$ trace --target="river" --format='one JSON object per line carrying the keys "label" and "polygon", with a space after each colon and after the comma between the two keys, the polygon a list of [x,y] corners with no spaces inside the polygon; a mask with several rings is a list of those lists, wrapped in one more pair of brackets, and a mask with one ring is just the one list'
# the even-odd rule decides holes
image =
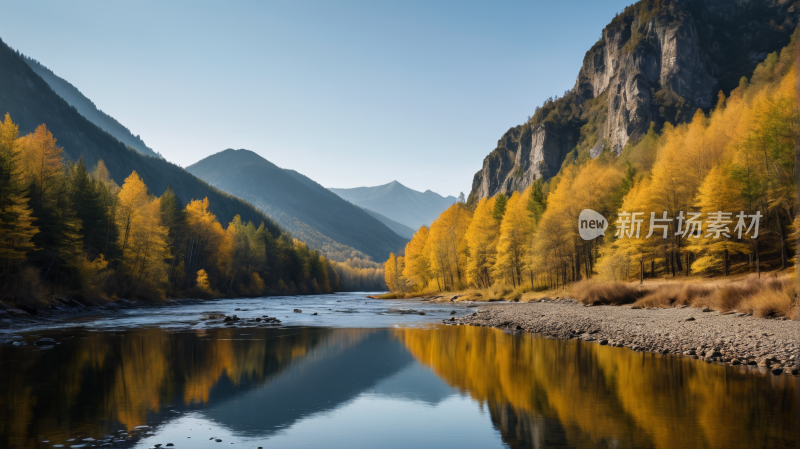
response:
{"label": "river", "polygon": [[[30,343],[26,346],[0,345],[0,446],[14,448],[89,447],[160,448],[351,448],[355,447],[566,448],[748,448],[797,447],[800,428],[800,384],[794,376],[773,376],[754,368],[721,366],[683,357],[649,354],[578,341],[547,340],[536,335],[479,327],[442,325],[440,320],[474,312],[464,305],[366,299],[364,293],[314,296],[223,300],[190,305],[125,310],[115,314],[70,321],[19,333]],[[218,314],[235,315],[243,319],[232,327],[212,317]],[[277,327],[247,320],[267,315],[283,320]],[[47,350],[31,343],[46,336],[59,342]]]}

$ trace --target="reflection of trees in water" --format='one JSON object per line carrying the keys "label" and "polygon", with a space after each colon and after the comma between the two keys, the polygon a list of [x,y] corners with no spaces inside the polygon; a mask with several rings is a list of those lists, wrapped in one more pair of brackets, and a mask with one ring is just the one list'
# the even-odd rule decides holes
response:
{"label": "reflection of trees in water", "polygon": [[88,332],[84,339],[60,339],[64,343],[49,351],[35,352],[28,349],[0,347],[0,361],[4,362],[0,375],[0,446],[35,447],[42,438],[56,442],[77,435],[99,437],[111,432],[113,423],[119,422],[129,429],[145,424],[148,413],[160,413],[164,407],[178,407],[207,403],[212,391],[223,379],[234,388],[263,383],[299,360],[311,361],[321,352],[341,351],[360,341],[371,332],[363,330],[302,329],[246,329],[251,336],[239,336],[245,331],[236,329],[175,333],[154,329],[139,330],[116,335]]}
{"label": "reflection of trees in water", "polygon": [[419,362],[429,366],[448,383],[488,406],[493,422],[511,447],[650,447],[665,448],[688,447],[728,448],[735,447],[768,447],[790,445],[796,439],[794,416],[795,379],[760,375],[676,357],[664,357],[572,341],[551,341],[528,335],[513,336],[495,329],[461,326],[437,329],[402,329],[394,332]]}

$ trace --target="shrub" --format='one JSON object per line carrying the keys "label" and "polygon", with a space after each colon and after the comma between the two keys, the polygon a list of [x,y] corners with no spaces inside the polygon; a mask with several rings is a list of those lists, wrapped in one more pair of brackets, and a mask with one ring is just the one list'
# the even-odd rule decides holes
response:
{"label": "shrub", "polygon": [[627,283],[619,282],[601,282],[593,280],[584,280],[575,284],[570,290],[570,294],[578,301],[585,304],[607,304],[616,305],[633,303],[645,295],[647,291]]}

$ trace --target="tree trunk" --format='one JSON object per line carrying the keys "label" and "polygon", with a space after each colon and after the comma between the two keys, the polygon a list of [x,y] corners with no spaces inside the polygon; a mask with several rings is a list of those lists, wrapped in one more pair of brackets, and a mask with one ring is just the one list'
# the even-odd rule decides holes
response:
{"label": "tree trunk", "polygon": [[755,241],[756,267],[757,273],[759,280],[760,278],[760,264],[759,249],[758,240]]}
{"label": "tree trunk", "polygon": [[781,257],[782,269],[787,269],[787,259],[786,236],[786,231],[785,226],[780,217],[779,213],[776,210],[777,221],[778,219],[778,225],[780,233]]}
{"label": "tree trunk", "polygon": [[644,275],[644,266],[643,255],[640,259],[640,285],[644,284],[643,283]]}
{"label": "tree trunk", "polygon": [[671,273],[674,278],[675,274],[674,254],[673,250],[669,252],[670,267]]}
{"label": "tree trunk", "polygon": [[650,270],[650,277],[653,278],[655,277],[654,266],[654,259],[655,258],[651,259]]}
{"label": "tree trunk", "polygon": [[685,254],[685,275],[688,277],[690,274],[690,254],[691,253],[687,252]]}
{"label": "tree trunk", "polygon": [[675,258],[677,267],[677,272],[679,272],[683,271],[683,269],[681,261],[681,252],[680,254],[681,243],[680,236],[675,236],[676,242],[676,247]]}
{"label": "tree trunk", "polygon": [[724,267],[724,275],[728,277],[729,271],[729,253],[728,249],[724,249],[723,253]]}

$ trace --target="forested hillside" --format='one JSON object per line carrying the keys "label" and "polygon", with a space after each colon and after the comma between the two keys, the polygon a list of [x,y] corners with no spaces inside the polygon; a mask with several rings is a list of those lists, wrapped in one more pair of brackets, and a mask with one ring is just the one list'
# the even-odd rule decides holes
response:
{"label": "forested hillside", "polygon": [[0,127],[0,285],[0,297],[35,314],[55,297],[65,301],[72,299],[91,302],[112,300],[120,297],[156,300],[187,295],[206,297],[277,294],[328,293],[339,288],[336,272],[326,259],[272,224],[245,222],[237,214],[225,229],[210,209],[209,199],[193,200],[184,205],[169,187],[159,196],[154,196],[134,169],[119,187],[101,161],[91,173],[80,158],[77,163],[64,160],[62,150],[46,126],[41,124],[33,133],[20,136],[17,126],[7,113]]}
{"label": "forested hillside", "polygon": [[[727,276],[735,266],[739,272],[759,273],[764,269],[786,269],[796,253],[797,232],[790,233],[797,211],[795,154],[798,116],[797,107],[796,33],[787,47],[769,54],[748,78],[742,77],[728,97],[720,90],[711,112],[695,109],[688,123],[665,124],[659,132],[654,123],[642,137],[630,139],[620,154],[605,151],[593,158],[585,153],[565,162],[559,174],[545,182],[539,178],[521,192],[503,193],[476,201],[473,208],[461,203],[452,206],[429,226],[420,228],[400,256],[392,255],[386,263],[387,284],[395,292],[412,292],[505,286],[519,299],[522,292],[560,287],[582,279],[626,280],[662,276]],[[787,315],[797,306],[794,291],[777,282],[750,291],[747,295],[732,295],[718,306],[727,311],[738,305],[755,310],[747,301],[763,301],[755,313]],[[585,241],[579,234],[579,215],[584,208],[598,212],[611,224],[603,237]],[[684,291],[682,301],[713,294],[712,290]],[[679,298],[673,293],[654,299],[652,304],[670,304]],[[639,212],[639,225],[630,217]]]}
{"label": "forested hillside", "polygon": [[[399,250],[408,240],[400,236],[360,208],[348,202],[296,171],[281,169],[252,151],[228,149],[204,159],[188,167],[188,171],[218,188],[248,201],[279,220],[295,235],[307,235],[323,244],[323,248],[328,247],[327,241],[317,236],[327,237],[334,242],[351,247],[377,260],[382,260],[391,252]],[[344,254],[347,258],[359,255]]]}
{"label": "forested hillside", "polygon": [[177,166],[162,159],[146,156],[130,149],[84,117],[51,89],[49,85],[29,67],[21,55],[0,41],[0,111],[9,113],[19,128],[20,135],[31,133],[41,124],[45,124],[63,150],[65,157],[74,162],[83,157],[84,162],[89,169],[96,167],[98,161],[103,160],[111,178],[120,186],[134,169],[153,193],[164,192],[169,185],[180,201],[185,204],[194,199],[209,198],[212,212],[224,223],[232,221],[235,215],[240,215],[243,221],[264,222],[272,231],[277,232],[277,225],[256,208],[244,201],[219,191]]}
{"label": "forested hillside", "polygon": [[[65,227],[43,242],[36,241],[49,233],[43,214],[55,212],[42,206],[38,210],[32,203],[37,188],[33,183],[35,177],[17,165],[31,147],[8,144],[5,149],[6,174],[15,180],[14,201],[33,207],[31,216],[17,210],[4,217],[6,229],[18,220],[29,220],[31,228],[16,237],[12,235],[3,244],[12,245],[32,231],[33,246],[21,248],[3,256],[1,296],[12,301],[38,304],[55,294],[94,298],[112,298],[116,295],[149,298],[195,294],[218,295],[298,293],[338,290],[381,289],[383,268],[373,262],[369,270],[361,269],[361,254],[350,251],[335,268],[351,283],[339,284],[335,272],[327,281],[309,272],[319,255],[293,238],[264,213],[245,201],[220,191],[177,166],[162,159],[143,155],[129,148],[88,120],[56,93],[25,61],[21,55],[0,41],[0,110],[10,113],[20,142],[32,140],[47,142],[49,154],[58,154],[46,161],[58,187],[53,201],[63,208],[58,214],[67,214]],[[218,222],[217,237],[235,233],[238,227],[251,243],[269,233],[280,250],[265,254],[247,275],[234,274],[238,256],[219,254],[217,262],[204,268],[209,289],[198,291],[200,254],[196,246],[182,247],[175,242],[160,249],[169,267],[168,278],[160,277],[160,264],[151,265],[159,256],[145,249],[149,261],[138,267],[141,279],[150,269],[152,283],[123,280],[128,261],[123,261],[115,227],[115,212],[107,210],[117,203],[115,186],[124,185],[134,171],[150,202],[168,193],[179,209],[202,200],[208,222]],[[93,174],[92,181],[105,202],[99,207],[106,215],[104,244],[98,247],[99,229],[89,229],[96,224],[72,209],[79,208],[81,199],[69,191],[78,161],[82,162],[80,171]],[[258,274],[264,286],[260,288],[253,274]],[[19,290],[21,285],[30,285],[33,290]],[[185,262],[181,274],[181,257],[190,257]],[[323,257],[325,269],[334,269]],[[267,249],[250,248],[257,254]],[[62,173],[55,169],[60,164],[65,167]],[[93,267],[89,275],[80,274]],[[224,246],[224,239],[214,244]],[[68,244],[60,241],[69,236]],[[7,136],[9,142],[17,140]]]}

